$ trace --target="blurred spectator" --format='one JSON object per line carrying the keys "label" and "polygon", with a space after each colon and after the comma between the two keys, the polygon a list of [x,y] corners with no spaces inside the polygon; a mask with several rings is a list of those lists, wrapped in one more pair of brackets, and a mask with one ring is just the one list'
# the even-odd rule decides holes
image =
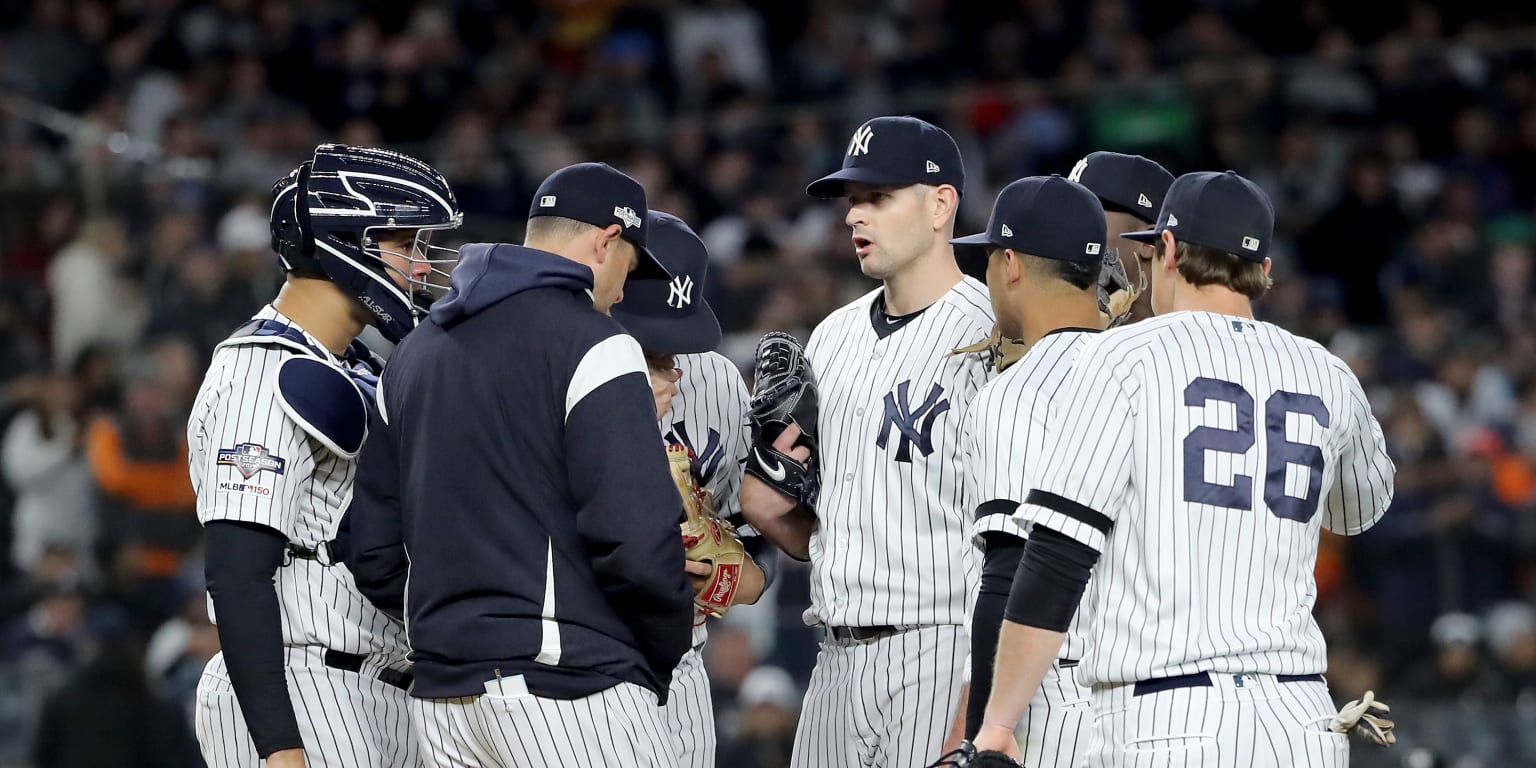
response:
{"label": "blurred spectator", "polygon": [[1522,707],[1528,709],[1536,706],[1536,610],[1524,602],[1504,602],[1489,610],[1486,622],[1489,648],[1495,668],[1499,671],[1503,695],[1519,702]]}
{"label": "blurred spectator", "polygon": [[776,667],[760,666],[753,670],[743,681],[738,700],[739,708],[725,724],[727,748],[720,750],[719,764],[746,768],[782,768],[789,766],[802,694],[788,673]]}
{"label": "blurred spectator", "polygon": [[48,698],[35,736],[33,754],[37,765],[43,768],[94,768],[107,765],[140,768],[176,768],[193,764],[197,754],[185,722],[149,689],[140,657],[141,646],[129,636],[105,636],[96,642],[94,657],[82,667],[62,689]]}
{"label": "blurred spectator", "polygon": [[104,343],[126,347],[137,339],[144,320],[145,306],[121,280],[118,270],[128,255],[128,236],[121,223],[109,218],[95,218],[84,222],[76,239],[62,249],[49,268],[48,281],[53,307],[52,331],[54,360],[59,367],[71,365],[86,347],[94,343]]}
{"label": "blurred spectator", "polygon": [[1499,692],[1498,678],[1483,656],[1480,645],[1483,635],[1482,627],[1477,617],[1463,613],[1447,613],[1436,619],[1430,633],[1436,652],[1431,664],[1422,666],[1404,678],[1401,688],[1403,694],[1430,700],[1446,700],[1474,704],[1488,700]]}
{"label": "blurred spectator", "polygon": [[16,493],[13,521],[12,560],[18,571],[32,571],[45,551],[56,550],[70,553],[81,563],[93,563],[98,529],[93,482],[83,454],[84,418],[79,387],[73,377],[62,375],[35,377],[25,410],[11,420],[0,446],[0,468]]}
{"label": "blurred spectator", "polygon": [[102,523],[114,558],[110,565],[114,578],[135,586],[137,597],[132,607],[143,620],[155,625],[173,611],[175,584],[182,557],[196,545],[200,529],[194,511],[195,498],[187,472],[185,389],[153,365],[154,358],[142,357],[130,360],[126,368],[123,408],[115,413],[98,416],[88,429],[86,443],[91,472],[103,494]]}

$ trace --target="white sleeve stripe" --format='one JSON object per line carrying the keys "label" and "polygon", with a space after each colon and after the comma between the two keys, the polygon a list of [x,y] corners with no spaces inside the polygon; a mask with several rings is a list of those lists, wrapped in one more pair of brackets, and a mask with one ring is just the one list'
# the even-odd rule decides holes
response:
{"label": "white sleeve stripe", "polygon": [[1102,552],[1105,545],[1106,537],[1104,533],[1071,517],[1039,505],[1027,504],[1027,508],[1034,525],[1049,528],[1073,539],[1097,552]]}
{"label": "white sleeve stripe", "polygon": [[601,341],[588,350],[578,365],[568,386],[565,407],[566,418],[586,396],[608,382],[629,373],[646,374],[647,369],[640,346],[632,337],[626,334],[618,334]]}

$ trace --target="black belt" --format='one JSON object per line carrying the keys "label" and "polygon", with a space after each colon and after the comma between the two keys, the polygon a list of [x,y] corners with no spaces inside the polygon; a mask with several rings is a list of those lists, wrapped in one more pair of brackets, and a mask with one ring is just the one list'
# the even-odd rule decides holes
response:
{"label": "black belt", "polygon": [[825,629],[832,638],[839,641],[870,642],[897,634],[904,630],[897,627],[888,625],[880,625],[878,626],[830,626]]}
{"label": "black belt", "polygon": [[[1210,674],[1203,672],[1170,677],[1148,679],[1135,683],[1133,696],[1140,696],[1175,689],[1193,687],[1208,687],[1213,685]],[[1325,682],[1322,674],[1301,674],[1299,675],[1275,675],[1275,679],[1282,683],[1305,682]]]}
{"label": "black belt", "polygon": [[[361,655],[327,649],[324,654],[324,664],[329,667],[360,674],[366,657]],[[377,677],[380,681],[402,690],[408,690],[414,677],[411,673],[385,668],[378,672]]]}
{"label": "black belt", "polygon": [[1060,668],[1066,669],[1071,668],[1075,668],[1080,662],[1079,660],[1067,659],[1058,662]]}

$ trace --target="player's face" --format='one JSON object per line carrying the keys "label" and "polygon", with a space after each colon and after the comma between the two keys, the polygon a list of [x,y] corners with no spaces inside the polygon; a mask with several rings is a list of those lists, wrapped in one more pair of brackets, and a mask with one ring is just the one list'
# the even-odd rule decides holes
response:
{"label": "player's face", "polygon": [[1023,336],[1022,321],[1013,307],[1012,294],[1008,289],[1011,282],[1016,282],[1021,262],[1009,259],[1006,249],[991,249],[989,253],[986,274],[985,276],[996,321],[1003,334],[1012,338],[1018,338]]}
{"label": "player's face", "polygon": [[937,235],[931,223],[932,218],[926,204],[934,188],[918,185],[897,188],[850,184],[848,188],[849,210],[844,220],[850,228],[853,245],[863,273],[870,277],[883,280],[897,273],[933,247]]}
{"label": "player's face", "polygon": [[622,301],[624,285],[629,273],[638,266],[638,253],[632,244],[618,236],[618,225],[612,225],[598,234],[601,239],[597,246],[600,256],[594,270],[594,307],[606,313],[613,305]]}
{"label": "player's face", "polygon": [[379,232],[376,236],[380,256],[388,267],[388,273],[397,286],[408,292],[412,289],[411,280],[422,281],[431,272],[431,266],[417,241],[417,229],[396,229]]}
{"label": "player's face", "polygon": [[[1139,286],[1142,276],[1153,270],[1156,246],[1122,238],[1119,233],[1148,229],[1152,225],[1130,214],[1118,211],[1106,211],[1106,221],[1108,229],[1108,245],[1118,253],[1125,271],[1133,286]],[[1151,304],[1151,292],[1144,289],[1132,306],[1130,323],[1152,316]]]}

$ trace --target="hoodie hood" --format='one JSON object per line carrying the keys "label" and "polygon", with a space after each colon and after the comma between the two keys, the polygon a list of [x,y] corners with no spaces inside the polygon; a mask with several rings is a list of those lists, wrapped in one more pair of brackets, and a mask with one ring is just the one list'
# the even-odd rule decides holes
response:
{"label": "hoodie hood", "polygon": [[460,247],[458,262],[451,275],[449,292],[430,308],[430,318],[441,327],[450,327],[513,295],[536,288],[561,288],[572,291],[591,291],[594,286],[593,272],[586,266],[546,251],[509,244],[471,243]]}

